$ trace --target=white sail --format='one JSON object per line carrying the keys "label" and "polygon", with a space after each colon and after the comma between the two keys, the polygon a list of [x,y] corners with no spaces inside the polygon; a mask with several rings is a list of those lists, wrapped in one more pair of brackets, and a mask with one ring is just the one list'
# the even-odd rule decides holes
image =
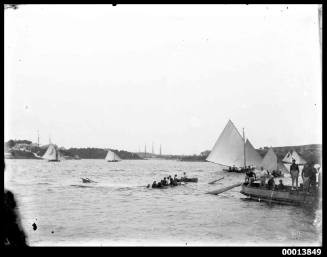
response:
{"label": "white sail", "polygon": [[106,161],[120,161],[121,159],[117,154],[109,150],[108,151],[108,152],[105,158]]}
{"label": "white sail", "polygon": [[[257,152],[248,139],[247,138],[245,146],[246,152],[245,150],[246,156],[245,154],[246,164],[248,166],[253,166],[259,168],[262,161],[262,158],[258,152]],[[244,156],[243,159],[244,161]]]}
{"label": "white sail", "polygon": [[290,168],[293,158],[295,161],[295,163],[299,165],[299,170],[301,175],[304,166],[303,166],[306,162],[294,149],[292,152],[288,152],[285,157],[284,157],[282,161],[288,172],[290,172]]}
{"label": "white sail", "polygon": [[227,124],[217,140],[209,155],[206,160],[208,161],[227,166],[231,166],[235,165],[237,167],[242,167],[244,164],[244,142],[243,138],[238,131],[234,124],[229,120]]}
{"label": "white sail", "polygon": [[277,157],[272,148],[271,147],[265,155],[262,161],[261,166],[262,167],[266,170],[272,171],[273,170],[277,170],[278,168],[277,161]]}
{"label": "white sail", "polygon": [[292,156],[291,152],[288,152],[283,159],[282,162],[288,163],[292,163]]}
{"label": "white sail", "polygon": [[[244,167],[244,139],[238,131],[234,124],[229,120],[227,124],[217,140],[212,150],[206,160],[208,161],[227,166]],[[249,140],[246,140],[245,147],[245,155],[246,165],[249,166],[259,167],[262,161],[262,158],[252,145]]]}
{"label": "white sail", "polygon": [[62,160],[62,156],[60,152],[58,150],[55,145],[51,144],[48,147],[47,151],[45,153],[42,157],[44,159],[52,161],[55,160]]}
{"label": "white sail", "polygon": [[288,170],[286,166],[281,162],[278,162],[277,165],[277,170],[279,170],[283,172],[283,173],[288,172]]}
{"label": "white sail", "polygon": [[288,152],[284,158],[283,158],[282,162],[289,164],[291,164],[293,160],[294,159],[296,163],[296,164],[301,165],[307,164],[306,163],[306,162],[294,149],[292,152]]}

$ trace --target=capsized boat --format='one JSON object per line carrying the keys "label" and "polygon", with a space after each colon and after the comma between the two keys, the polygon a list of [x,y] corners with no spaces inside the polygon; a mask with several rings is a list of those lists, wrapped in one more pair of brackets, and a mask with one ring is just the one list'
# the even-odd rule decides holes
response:
{"label": "capsized boat", "polygon": [[285,185],[283,190],[277,189],[276,186],[272,189],[268,189],[266,185],[261,186],[259,182],[254,182],[250,185],[247,183],[243,183],[240,193],[247,196],[251,199],[273,203],[293,205],[313,205],[318,203],[319,199],[319,191],[317,190],[314,192],[307,193],[300,188],[299,190],[291,190],[291,186],[287,186]]}
{"label": "capsized boat", "polygon": [[[244,132],[242,137],[241,135],[230,119],[222,132],[218,138],[214,146],[206,160],[211,162],[225,166],[230,167],[230,169],[224,169],[225,171],[238,172],[243,173],[253,168],[258,167],[259,168],[262,161],[262,158],[252,145],[249,139],[245,140]],[[232,167],[236,167],[238,169],[233,169]]]}
{"label": "capsized boat", "polygon": [[43,156],[41,157],[44,159],[49,161],[50,162],[58,162],[64,159],[63,156],[55,145],[50,143],[47,150]]}
{"label": "capsized boat", "polygon": [[106,161],[109,162],[116,162],[121,161],[121,159],[117,154],[112,151],[108,150],[108,152],[105,158]]}

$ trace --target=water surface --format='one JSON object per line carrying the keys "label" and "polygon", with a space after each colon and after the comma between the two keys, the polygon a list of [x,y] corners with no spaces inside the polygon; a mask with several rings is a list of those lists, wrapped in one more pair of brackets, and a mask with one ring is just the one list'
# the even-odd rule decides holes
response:
{"label": "water surface", "polygon": [[[276,245],[283,246],[308,245],[317,246],[321,245],[321,210],[316,211],[299,207],[280,205],[271,205],[261,202],[249,201],[240,192],[240,186],[217,196],[204,193],[205,192],[237,183],[244,179],[242,174],[224,172],[218,165],[206,162],[185,162],[161,160],[126,160],[114,163],[109,163],[102,160],[68,160],[56,163],[37,160],[6,160],[5,186],[14,192],[18,201],[23,224],[30,245],[169,245],[215,245],[219,246],[230,245]],[[199,182],[166,189],[149,189],[144,186],[169,175],[181,176],[185,171],[189,177],[199,177]],[[88,177],[98,183],[90,184],[82,183],[81,177]],[[207,183],[223,176],[222,180],[213,185]],[[35,221],[38,227],[34,232],[32,226]],[[289,176],[284,181],[289,183]]]}

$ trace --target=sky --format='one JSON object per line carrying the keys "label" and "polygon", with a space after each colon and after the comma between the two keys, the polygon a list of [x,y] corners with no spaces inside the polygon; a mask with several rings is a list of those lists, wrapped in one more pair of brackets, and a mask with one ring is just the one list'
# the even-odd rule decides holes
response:
{"label": "sky", "polygon": [[151,152],[152,143],[157,154],[161,143],[163,154],[198,154],[205,150],[210,150],[230,118],[241,133],[245,128],[245,135],[255,147],[272,146],[284,146],[322,143],[321,49],[319,44],[318,5],[90,5],[22,5],[17,10],[5,9],[5,129],[4,139],[26,139],[36,142],[38,130],[41,144],[49,144],[49,137],[53,143],[65,147],[97,147],[133,151],[144,151],[145,144]]}

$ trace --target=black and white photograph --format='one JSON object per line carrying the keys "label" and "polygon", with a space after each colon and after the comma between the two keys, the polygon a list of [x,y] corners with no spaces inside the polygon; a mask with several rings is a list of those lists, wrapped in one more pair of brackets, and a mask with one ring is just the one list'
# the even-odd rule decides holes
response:
{"label": "black and white photograph", "polygon": [[4,247],[47,246],[150,246],[285,247],[283,255],[293,255],[286,247],[306,247],[302,255],[321,255],[322,233],[322,5],[316,4],[117,4],[4,4]]}

